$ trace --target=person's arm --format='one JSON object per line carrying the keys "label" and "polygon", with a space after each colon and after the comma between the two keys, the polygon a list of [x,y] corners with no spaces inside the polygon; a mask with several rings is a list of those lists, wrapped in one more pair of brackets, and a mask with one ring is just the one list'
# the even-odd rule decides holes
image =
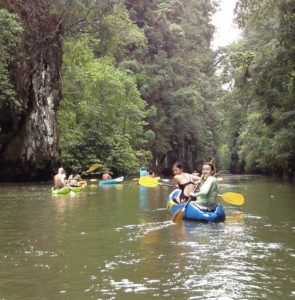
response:
{"label": "person's arm", "polygon": [[179,180],[178,176],[179,177],[178,175],[175,175],[172,180],[172,184],[174,188],[175,187],[178,186]]}
{"label": "person's arm", "polygon": [[208,177],[207,179],[201,187],[199,192],[198,192],[196,196],[198,197],[199,196],[204,196],[208,195],[213,184],[216,180],[213,176]]}
{"label": "person's arm", "polygon": [[193,173],[192,172],[191,177],[194,182],[195,184],[196,182],[196,184],[200,182],[201,178],[199,175],[199,173]]}
{"label": "person's arm", "polygon": [[68,186],[67,185],[66,175],[64,173],[61,177],[61,181],[64,186]]}
{"label": "person's arm", "polygon": [[207,179],[201,187],[199,192],[193,193],[191,193],[191,196],[196,197],[202,196],[206,196],[209,192],[212,186],[216,179],[212,176],[208,177]]}

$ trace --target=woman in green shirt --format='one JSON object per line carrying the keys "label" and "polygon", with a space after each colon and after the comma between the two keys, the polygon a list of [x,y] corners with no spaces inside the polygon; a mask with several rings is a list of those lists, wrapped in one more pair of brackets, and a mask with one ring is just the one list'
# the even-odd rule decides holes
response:
{"label": "woman in green shirt", "polygon": [[202,169],[202,176],[204,181],[200,188],[199,192],[191,193],[190,195],[197,198],[196,202],[195,203],[199,205],[207,207],[216,204],[217,195],[218,191],[217,180],[213,175],[214,175],[215,169],[214,165],[210,163],[204,163]]}

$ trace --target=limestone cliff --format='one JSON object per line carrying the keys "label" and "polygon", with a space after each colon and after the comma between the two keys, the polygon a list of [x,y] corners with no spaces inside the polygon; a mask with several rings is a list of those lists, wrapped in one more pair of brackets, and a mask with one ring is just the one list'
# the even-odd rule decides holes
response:
{"label": "limestone cliff", "polygon": [[50,7],[45,5],[46,1],[35,2],[29,1],[24,5],[16,6],[12,1],[4,7],[19,16],[24,29],[22,36],[22,42],[18,52],[17,63],[13,65],[9,71],[17,94],[17,98],[22,106],[20,112],[16,113],[7,110],[7,117],[0,120],[1,131],[0,136],[0,180],[23,180],[46,179],[52,174],[60,162],[58,145],[56,113],[61,95],[60,73],[62,61],[61,25],[57,16],[52,15]]}

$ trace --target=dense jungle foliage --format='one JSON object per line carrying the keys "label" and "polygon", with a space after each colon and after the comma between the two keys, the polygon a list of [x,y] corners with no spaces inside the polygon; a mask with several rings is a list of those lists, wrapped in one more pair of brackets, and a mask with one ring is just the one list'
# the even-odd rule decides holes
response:
{"label": "dense jungle foliage", "polygon": [[[50,168],[49,173],[61,164],[68,170],[84,171],[93,163],[100,162],[101,168],[97,172],[109,169],[118,174],[132,174],[137,172],[141,165],[149,166],[159,173],[168,174],[174,161],[182,161],[189,171],[200,168],[201,163],[217,156],[218,169],[235,173],[250,172],[294,176],[295,169],[295,0],[238,0],[235,11],[236,21],[243,33],[238,41],[214,52],[211,46],[215,29],[210,20],[218,7],[215,0],[156,0],[150,1],[116,0],[64,0],[18,1],[0,3],[0,157],[7,169],[14,158],[17,165],[29,170]],[[33,115],[37,108],[47,105],[53,112],[52,125],[42,115],[34,119],[36,131],[44,125],[47,129],[44,134],[50,146],[56,138],[59,145],[58,156],[51,152],[42,165],[37,165],[31,158],[37,139],[20,139],[17,134],[29,126],[24,117]],[[56,55],[56,62],[43,60],[50,49],[63,56]],[[19,159],[10,155],[11,150],[26,149]],[[48,164],[49,157],[60,157],[55,165]],[[48,92],[53,84],[60,92]],[[50,76],[52,68],[61,78]],[[57,138],[52,132],[55,122],[57,129]],[[27,81],[20,77],[19,73],[27,75]],[[36,78],[40,78],[40,84],[36,85]],[[37,66],[44,66],[36,73]]]}
{"label": "dense jungle foliage", "polygon": [[295,1],[255,0],[239,0],[236,7],[236,19],[239,25],[243,30],[243,38],[238,42],[228,47],[220,54],[223,58],[222,63],[223,70],[222,83],[230,85],[230,89],[222,92],[222,96],[218,98],[215,106],[221,116],[221,142],[220,149],[227,168],[233,172],[261,172],[292,177],[295,171],[295,26]]}

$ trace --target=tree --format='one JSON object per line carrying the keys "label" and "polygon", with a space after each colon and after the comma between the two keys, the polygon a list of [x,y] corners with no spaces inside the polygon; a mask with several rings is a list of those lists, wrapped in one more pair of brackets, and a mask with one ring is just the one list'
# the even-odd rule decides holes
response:
{"label": "tree", "polygon": [[8,130],[10,124],[14,124],[14,115],[18,113],[21,105],[16,96],[15,90],[11,79],[8,71],[10,66],[15,62],[16,56],[17,47],[19,47],[20,39],[20,35],[22,31],[22,28],[19,21],[17,16],[8,12],[8,11],[4,9],[0,9],[0,121],[0,126],[2,134],[0,149],[1,153],[3,143],[9,138],[12,138],[8,134],[5,138],[5,134],[7,134]]}
{"label": "tree", "polygon": [[[58,142],[56,115],[61,97],[61,86],[62,46],[63,39],[68,36],[75,37],[86,32],[96,35],[100,30],[100,21],[107,13],[113,5],[110,1],[89,0],[91,1],[67,0],[60,1],[54,0],[27,1],[13,0],[8,2],[1,2],[0,7],[18,15],[23,28],[21,47],[18,52],[17,63],[9,67],[9,71],[13,80],[13,84],[15,88],[17,101],[21,104],[19,109],[10,118],[5,121],[5,127],[10,129],[6,132],[0,133],[2,142],[0,156],[1,165],[0,172],[0,179],[10,180],[14,179],[23,180],[46,178],[61,164]],[[10,101],[7,97],[5,101]]]}
{"label": "tree", "polygon": [[85,36],[77,40],[68,40],[65,44],[65,51],[63,73],[63,84],[64,96],[59,113],[59,121],[62,155],[66,167],[83,170],[94,161],[99,161],[102,167],[109,168],[121,174],[125,174],[135,172],[139,169],[143,152],[140,148],[145,141],[145,136],[143,131],[145,112],[144,113],[145,104],[140,97],[134,77],[131,72],[115,66],[114,61],[108,57],[98,58],[94,55],[97,43],[91,36]]}
{"label": "tree", "polygon": [[[229,130],[227,135],[229,140],[235,138],[237,147],[231,149],[231,153],[236,155],[236,161],[246,164],[246,170],[253,172],[263,172],[275,174],[286,174],[291,178],[295,172],[294,117],[293,119],[295,105],[294,96],[294,51],[295,41],[294,37],[295,1],[254,1],[240,0],[237,5],[237,21],[244,30],[244,39],[235,46],[231,46],[227,49],[228,59],[223,61],[225,71],[222,77],[234,83],[232,90],[226,93],[225,97],[220,97],[219,102],[229,110],[223,110],[223,120],[239,120],[237,125],[230,121],[223,131]],[[239,118],[235,117],[235,112],[239,113]]]}
{"label": "tree", "polygon": [[155,142],[152,147],[154,167],[162,171],[169,169],[175,160],[182,160],[188,169],[193,169],[212,156],[215,151],[216,136],[214,130],[217,123],[217,118],[212,106],[215,95],[214,72],[213,64],[214,60],[214,54],[210,47],[214,29],[210,22],[210,18],[216,8],[212,1],[197,1],[159,0],[150,2],[142,1],[127,1],[127,7],[132,18],[143,31],[148,41],[146,50],[138,49],[129,57],[137,60],[137,64],[130,64],[130,68],[137,71],[140,90],[152,113],[148,115],[148,124],[146,128],[155,134]]}

